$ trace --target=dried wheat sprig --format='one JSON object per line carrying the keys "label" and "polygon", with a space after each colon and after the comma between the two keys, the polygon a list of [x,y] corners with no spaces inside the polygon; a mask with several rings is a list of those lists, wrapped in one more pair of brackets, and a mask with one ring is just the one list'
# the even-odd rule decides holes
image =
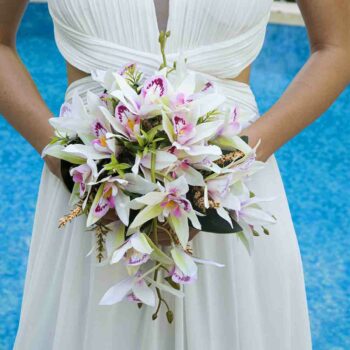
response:
{"label": "dried wheat sprig", "polygon": [[70,222],[75,218],[82,214],[83,212],[82,205],[83,207],[83,202],[81,199],[76,205],[70,212],[70,213],[59,219],[59,224],[58,228],[62,228],[63,227],[68,223]]}
{"label": "dried wheat sprig", "polygon": [[245,154],[241,151],[236,149],[237,150],[232,151],[232,152],[222,155],[219,159],[215,161],[216,164],[220,166],[226,166],[226,165],[236,161],[244,157]]}
{"label": "dried wheat sprig", "polygon": [[[205,211],[206,209],[204,201],[204,192],[203,188],[198,187],[194,187],[194,202],[197,207],[202,210]],[[220,207],[220,203],[217,202],[211,199],[208,199],[209,207],[210,208],[216,208]]]}
{"label": "dried wheat sprig", "polygon": [[106,235],[108,231],[110,231],[105,225],[97,223],[95,227],[95,232],[97,248],[96,247],[97,253],[96,257],[99,263],[103,260],[105,249],[106,251],[105,245],[106,239]]}

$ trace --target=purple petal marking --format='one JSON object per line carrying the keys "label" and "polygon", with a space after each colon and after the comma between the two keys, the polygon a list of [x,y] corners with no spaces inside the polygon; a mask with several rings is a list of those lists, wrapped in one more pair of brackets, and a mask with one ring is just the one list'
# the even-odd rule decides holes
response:
{"label": "purple petal marking", "polygon": [[172,215],[178,218],[180,218],[182,215],[180,207],[177,205],[172,211]]}
{"label": "purple petal marking", "polygon": [[70,116],[72,111],[71,108],[71,104],[66,102],[62,104],[60,109],[59,116],[59,117],[63,117]]}
{"label": "purple petal marking", "polygon": [[144,254],[136,252],[135,253],[127,257],[125,261],[126,265],[137,266],[143,264],[149,260],[150,256],[149,254]]}
{"label": "purple petal marking", "polygon": [[118,119],[120,123],[124,124],[125,119],[127,119],[126,111],[127,112],[129,112],[129,110],[126,106],[121,103],[119,103],[116,107],[115,111],[115,115],[117,119]]}
{"label": "purple petal marking", "polygon": [[130,63],[129,63],[125,65],[117,71],[119,75],[123,76],[127,71],[133,68],[137,69],[135,68],[137,67],[136,63],[132,63],[134,62]]}
{"label": "purple petal marking", "polygon": [[81,196],[83,196],[86,190],[86,185],[84,183],[80,183],[79,189],[80,195]]}
{"label": "purple petal marking", "polygon": [[182,271],[179,269],[178,269],[176,265],[171,269],[170,274],[172,279],[175,283],[184,284],[189,284],[193,282],[197,279],[197,275],[192,276],[184,275]]}
{"label": "purple petal marking", "polygon": [[100,137],[106,134],[107,130],[101,122],[97,121],[96,121],[90,126],[92,127],[92,131],[95,136],[99,138]]}
{"label": "purple petal marking", "polygon": [[109,210],[109,206],[108,202],[104,200],[99,202],[98,203],[95,208],[94,211],[95,216],[100,217],[104,216],[108,211]]}
{"label": "purple petal marking", "polygon": [[129,293],[126,297],[127,300],[133,302],[139,303],[142,302],[139,298],[138,299],[132,291],[131,293]]}
{"label": "purple petal marking", "polygon": [[160,97],[161,97],[165,95],[167,91],[167,84],[166,79],[162,76],[153,76],[145,81],[144,85],[142,89],[141,94],[143,97],[147,97],[146,96],[151,89],[154,91],[152,92]]}
{"label": "purple petal marking", "polygon": [[83,181],[83,177],[82,173],[78,172],[75,172],[73,176],[73,181],[77,183],[82,183]]}
{"label": "purple petal marking", "polygon": [[207,81],[201,91],[204,92],[212,88],[213,88],[213,83],[210,81],[208,81],[208,83]]}

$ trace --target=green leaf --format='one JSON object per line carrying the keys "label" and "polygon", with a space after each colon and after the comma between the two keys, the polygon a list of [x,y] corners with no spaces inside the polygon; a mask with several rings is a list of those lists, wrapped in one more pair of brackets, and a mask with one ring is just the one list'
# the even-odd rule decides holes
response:
{"label": "green leaf", "polygon": [[155,139],[154,141],[154,138],[158,132],[159,131],[161,130],[162,126],[160,125],[157,126],[152,128],[148,133],[148,140],[149,142],[156,141]]}

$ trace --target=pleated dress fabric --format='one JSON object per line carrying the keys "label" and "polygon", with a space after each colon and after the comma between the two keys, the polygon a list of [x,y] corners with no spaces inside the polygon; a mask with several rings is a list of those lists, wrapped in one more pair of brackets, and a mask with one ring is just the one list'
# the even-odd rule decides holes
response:
{"label": "pleated dress fabric", "polygon": [[[297,240],[280,172],[274,154],[268,160],[264,169],[251,177],[250,186],[257,195],[278,198],[264,206],[278,218],[269,235],[254,238],[254,248],[251,256],[235,235],[220,235],[201,231],[192,241],[194,255],[224,263],[226,267],[199,266],[198,279],[194,284],[184,285],[185,298],[177,298],[169,294],[164,295],[174,312],[174,323],[168,324],[162,311],[157,320],[151,321],[153,308],[144,305],[140,310],[134,303],[122,302],[112,306],[98,306],[99,300],[109,287],[126,277],[125,267],[116,265],[97,266],[94,256],[86,257],[94,242],[94,236],[85,230],[85,217],[79,217],[62,229],[57,228],[58,219],[67,213],[69,194],[62,183],[43,166],[37,202],[19,327],[14,350],[265,350],[311,350],[311,340],[302,264]],[[187,57],[189,68],[215,81],[220,89],[227,97],[227,103],[238,102],[242,112],[259,117],[259,110],[249,85],[231,80],[257,58],[262,46],[272,0],[170,0],[167,26],[171,33],[166,50],[170,63],[180,53]],[[67,61],[89,74],[95,69],[107,69],[136,61],[147,74],[151,74],[161,63],[157,40],[159,32],[154,0],[49,0],[49,9],[55,25],[55,37],[59,50]],[[77,91],[84,100],[87,90],[99,92],[100,88],[89,76],[71,83],[66,92],[66,101]]]}

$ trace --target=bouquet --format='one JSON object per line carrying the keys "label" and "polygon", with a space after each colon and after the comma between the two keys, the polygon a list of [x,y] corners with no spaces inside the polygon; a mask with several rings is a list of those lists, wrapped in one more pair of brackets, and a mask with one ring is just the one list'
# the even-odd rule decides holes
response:
{"label": "bouquet", "polygon": [[[91,76],[103,87],[103,93],[97,95],[88,90],[85,105],[77,93],[70,102],[63,103],[59,118],[50,118],[50,124],[55,128],[55,135],[42,154],[59,158],[72,183],[72,191],[69,202],[72,211],[60,220],[59,226],[62,227],[79,215],[86,214],[86,228],[95,233],[96,243],[91,252],[95,251],[99,263],[124,264],[129,276],[110,288],[102,297],[100,305],[109,305],[125,300],[137,303],[140,308],[144,304],[155,307],[158,298],[157,309],[152,318],[156,319],[161,303],[165,303],[167,320],[172,323],[173,314],[161,293],[165,292],[180,297],[184,295],[182,285],[195,282],[199,263],[223,267],[220,263],[195,256],[189,240],[189,228],[221,234],[235,233],[247,248],[251,249],[253,236],[269,233],[266,226],[275,222],[275,217],[261,208],[260,203],[268,199],[260,198],[250,191],[247,182],[252,174],[261,169],[265,164],[254,159],[256,148],[249,147],[246,138],[238,136],[250,120],[241,116],[239,105],[224,106],[225,96],[219,93],[216,84],[187,69],[186,60],[180,55],[177,61],[168,67],[164,50],[169,33],[162,32],[159,39],[163,62],[155,74],[146,78],[136,63],[130,63],[118,69],[105,71],[95,70]],[[158,231],[168,235],[171,246],[165,250],[158,242]],[[101,220],[110,209],[115,211],[117,220],[106,224]],[[161,269],[164,273],[160,280],[158,273]]]}

